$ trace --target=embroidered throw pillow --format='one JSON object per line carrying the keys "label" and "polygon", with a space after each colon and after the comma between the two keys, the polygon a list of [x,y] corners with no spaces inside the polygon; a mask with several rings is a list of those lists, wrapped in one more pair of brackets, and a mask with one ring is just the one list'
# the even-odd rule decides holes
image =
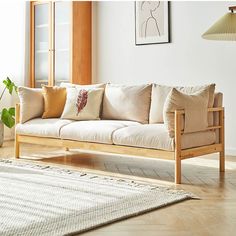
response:
{"label": "embroidered throw pillow", "polygon": [[67,94],[66,103],[61,118],[65,119],[82,120],[96,120],[100,119],[100,112],[103,96],[104,89],[100,88],[88,89],[81,89],[77,88],[73,87],[75,88],[67,88]]}

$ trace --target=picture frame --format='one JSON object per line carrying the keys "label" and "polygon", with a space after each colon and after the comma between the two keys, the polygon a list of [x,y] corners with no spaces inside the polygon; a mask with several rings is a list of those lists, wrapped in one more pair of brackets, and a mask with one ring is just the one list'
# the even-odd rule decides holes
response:
{"label": "picture frame", "polygon": [[165,43],[170,43],[169,20],[169,1],[136,1],[135,4],[135,43],[137,46],[140,45],[156,44]]}

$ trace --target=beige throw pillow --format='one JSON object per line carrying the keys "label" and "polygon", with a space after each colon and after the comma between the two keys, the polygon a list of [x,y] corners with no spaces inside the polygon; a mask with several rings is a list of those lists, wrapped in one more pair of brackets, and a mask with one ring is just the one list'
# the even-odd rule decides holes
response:
{"label": "beige throw pillow", "polygon": [[44,109],[44,100],[42,92],[42,89],[29,88],[20,86],[19,88],[18,86],[18,94],[20,102],[20,123],[25,123],[25,122],[34,118],[41,117],[43,113]]}
{"label": "beige throw pillow", "polygon": [[104,95],[102,115],[103,119],[126,120],[136,121],[142,123],[148,123],[151,98],[151,85],[121,85],[107,84]]}
{"label": "beige throw pillow", "polygon": [[[166,99],[172,88],[174,88],[174,87],[168,86],[163,85],[153,84],[152,89],[152,100],[151,104],[150,113],[149,123],[162,123],[164,122],[163,115],[163,110]],[[209,96],[208,107],[213,107],[214,99],[215,84],[211,84],[207,85],[189,87],[175,87],[176,89],[184,93],[189,94],[193,94],[206,88],[210,89],[209,90]],[[209,125],[213,125],[213,114],[209,114]]]}
{"label": "beige throw pillow", "polygon": [[65,119],[80,120],[96,120],[100,119],[100,111],[103,97],[104,89],[101,88],[91,89],[68,88],[67,89],[67,96],[65,105],[61,118]]}
{"label": "beige throw pillow", "polygon": [[164,105],[164,122],[168,130],[170,138],[174,138],[175,125],[174,114],[175,110],[181,109],[185,109],[184,122],[184,133],[188,133],[200,131],[205,130],[208,126],[208,117],[207,115],[209,95],[209,89],[205,89],[194,94],[188,95],[181,92],[174,88],[173,88],[167,97],[166,101]]}

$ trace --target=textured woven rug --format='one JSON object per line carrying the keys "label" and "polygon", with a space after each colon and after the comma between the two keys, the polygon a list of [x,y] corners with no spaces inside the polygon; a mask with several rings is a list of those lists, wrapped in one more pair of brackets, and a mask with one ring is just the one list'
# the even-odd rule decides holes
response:
{"label": "textured woven rug", "polygon": [[41,165],[18,161],[6,160],[0,160],[0,236],[17,235],[29,236],[36,235],[48,235],[52,236],[61,235],[73,235],[93,228],[99,226],[155,209],[187,199],[194,198],[193,194],[178,190],[173,190],[154,185],[146,184],[100,175],[82,172],[55,167]]}

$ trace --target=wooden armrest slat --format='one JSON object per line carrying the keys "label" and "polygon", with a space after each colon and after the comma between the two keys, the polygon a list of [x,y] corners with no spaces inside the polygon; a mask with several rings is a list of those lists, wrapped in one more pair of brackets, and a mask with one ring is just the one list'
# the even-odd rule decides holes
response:
{"label": "wooden armrest slat", "polygon": [[[220,129],[223,127],[221,126],[210,126],[208,127],[204,130],[201,131],[207,131],[211,130]],[[181,134],[184,134],[184,132],[182,129]],[[199,130],[199,132],[200,132],[200,131]]]}
{"label": "wooden armrest slat", "polygon": [[212,112],[223,111],[224,109],[224,107],[214,107],[212,108],[208,108],[208,112]]}
{"label": "wooden armrest slat", "polygon": [[[208,108],[208,112],[217,112],[225,110],[224,109],[224,107],[214,107],[212,108]],[[179,115],[184,114],[185,114],[185,110],[183,109],[179,110],[174,111]]]}
{"label": "wooden armrest slat", "polygon": [[221,129],[223,127],[221,126],[209,126],[209,128],[208,126],[206,130],[210,130]]}

